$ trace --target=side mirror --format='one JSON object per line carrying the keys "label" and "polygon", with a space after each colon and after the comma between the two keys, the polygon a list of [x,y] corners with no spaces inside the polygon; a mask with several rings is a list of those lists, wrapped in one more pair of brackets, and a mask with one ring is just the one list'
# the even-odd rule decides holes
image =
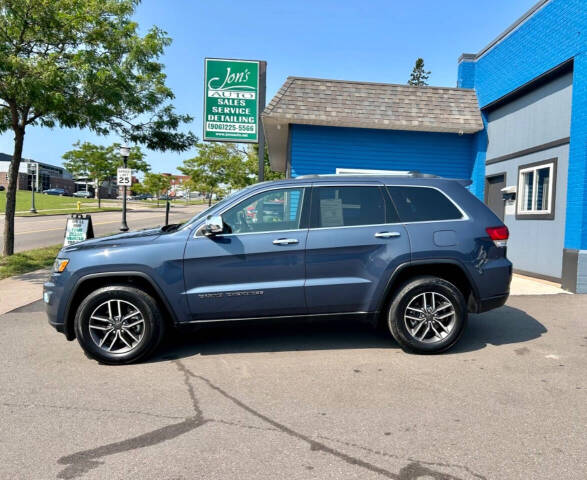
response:
{"label": "side mirror", "polygon": [[204,234],[207,236],[211,236],[222,233],[224,229],[224,226],[222,218],[220,215],[215,215],[213,216],[208,216],[204,228]]}

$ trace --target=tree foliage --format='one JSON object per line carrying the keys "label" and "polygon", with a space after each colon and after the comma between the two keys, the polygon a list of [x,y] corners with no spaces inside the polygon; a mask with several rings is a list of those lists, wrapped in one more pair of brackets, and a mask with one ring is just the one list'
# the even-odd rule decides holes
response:
{"label": "tree foliage", "polygon": [[[247,169],[249,176],[253,181],[250,183],[254,183],[258,177],[259,165],[258,167],[259,145],[257,144],[251,144],[247,151]],[[265,144],[264,159],[264,179],[268,181],[284,179],[286,175],[282,172],[276,172],[271,170],[267,146]]]}
{"label": "tree foliage", "polygon": [[415,65],[409,79],[408,84],[414,86],[426,86],[428,85],[427,81],[431,73],[430,71],[426,71],[424,67],[424,61],[422,58],[418,58],[415,63]]}
{"label": "tree foliage", "polygon": [[168,192],[171,183],[171,179],[169,175],[165,175],[158,173],[146,173],[145,178],[143,184],[145,191],[154,195],[157,199],[157,205],[159,205],[159,197],[164,193]]}
{"label": "tree foliage", "polygon": [[[211,201],[212,194],[222,195],[226,190],[243,188],[256,182],[258,178],[258,145],[254,144],[246,149],[240,148],[237,144],[216,142],[217,143],[202,143],[197,143],[198,153],[196,157],[184,161],[184,165],[178,169],[184,174],[190,176],[190,189],[208,194]],[[284,178],[284,174],[271,171],[267,151],[265,149],[265,180],[273,180]]]}
{"label": "tree foliage", "polygon": [[184,133],[177,131],[182,124],[191,121],[191,116],[176,114],[172,103],[173,93],[165,83],[166,78],[159,58],[171,40],[164,31],[155,26],[140,36],[138,24],[131,19],[139,0],[0,0],[0,133],[10,129],[14,134],[14,151],[9,173],[4,240],[4,255],[12,255],[14,246],[14,212],[18,171],[21,160],[26,128],[31,125],[49,127],[86,128],[99,134],[115,133],[131,144],[143,144],[150,149],[184,151],[192,147],[197,138],[190,132]]}
{"label": "tree foliage", "polygon": [[208,143],[201,142],[197,144],[198,153],[196,157],[184,161],[184,165],[178,168],[184,175],[190,176],[192,186],[196,190],[209,195],[209,203],[211,203],[212,195],[223,195],[228,188],[240,188],[247,184],[246,169],[243,155],[235,144],[229,143],[212,142]]}
{"label": "tree foliage", "polygon": [[[120,144],[116,143],[110,146],[106,147],[86,142],[83,143],[77,142],[74,149],[67,152],[63,155],[64,163],[64,167],[71,172],[74,176],[90,178],[95,181],[96,191],[99,207],[101,204],[100,191],[100,187],[104,181],[113,179],[116,175],[117,168],[123,166],[123,160],[119,153]],[[148,163],[144,159],[144,155],[139,146],[135,146],[130,149],[128,161],[128,167],[137,172],[148,172],[150,168]]]}

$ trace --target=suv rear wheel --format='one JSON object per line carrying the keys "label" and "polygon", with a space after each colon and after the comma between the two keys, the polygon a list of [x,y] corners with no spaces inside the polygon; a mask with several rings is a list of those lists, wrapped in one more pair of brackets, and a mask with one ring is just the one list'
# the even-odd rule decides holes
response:
{"label": "suv rear wheel", "polygon": [[163,335],[164,325],[159,309],[155,300],[142,290],[124,285],[100,288],[89,294],[81,303],[77,310],[74,322],[75,333],[79,343],[87,355],[105,364],[125,364],[135,362],[151,353],[159,344]]}
{"label": "suv rear wheel", "polygon": [[393,336],[403,349],[419,353],[438,353],[448,350],[459,340],[464,330],[467,319],[467,310],[463,295],[458,288],[451,283],[441,278],[429,276],[415,278],[404,284],[392,301],[388,313],[388,326]]}

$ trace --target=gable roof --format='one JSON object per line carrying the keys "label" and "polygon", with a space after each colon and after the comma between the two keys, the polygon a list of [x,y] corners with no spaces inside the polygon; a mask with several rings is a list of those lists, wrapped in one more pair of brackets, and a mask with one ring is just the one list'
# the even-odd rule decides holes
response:
{"label": "gable roof", "polygon": [[262,119],[268,143],[272,167],[280,172],[285,170],[285,151],[287,128],[280,128],[289,124],[300,124],[379,129],[459,133],[476,133],[484,128],[475,91],[471,89],[436,87],[417,87],[404,85],[320,79],[297,77],[289,77],[262,113]]}

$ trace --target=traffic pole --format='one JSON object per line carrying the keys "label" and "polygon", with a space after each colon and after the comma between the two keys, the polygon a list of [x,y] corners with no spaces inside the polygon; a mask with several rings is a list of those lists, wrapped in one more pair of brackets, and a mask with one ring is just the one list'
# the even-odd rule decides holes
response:
{"label": "traffic pole", "polygon": [[[126,217],[127,211],[127,187],[125,184],[123,187],[123,192],[122,215],[122,220],[121,224],[120,231],[125,232],[129,230]],[[128,147],[122,145],[121,150],[121,154],[123,158],[123,162],[124,168],[127,168],[127,163],[128,157],[130,152]]]}

